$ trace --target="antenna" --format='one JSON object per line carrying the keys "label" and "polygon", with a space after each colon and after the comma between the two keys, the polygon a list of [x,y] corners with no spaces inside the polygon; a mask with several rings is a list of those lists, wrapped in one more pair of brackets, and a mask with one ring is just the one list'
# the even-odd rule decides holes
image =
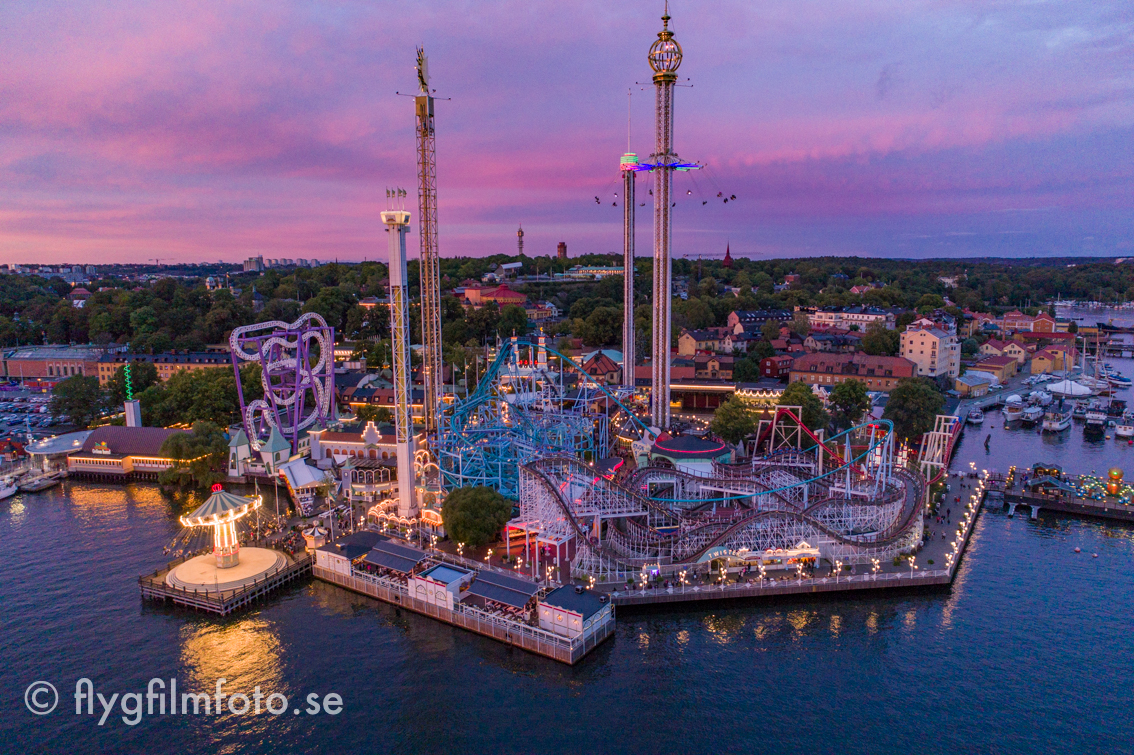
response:
{"label": "antenna", "polygon": [[631,152],[631,126],[632,110],[631,106],[632,96],[632,88],[628,88],[628,108],[627,131],[627,153]]}

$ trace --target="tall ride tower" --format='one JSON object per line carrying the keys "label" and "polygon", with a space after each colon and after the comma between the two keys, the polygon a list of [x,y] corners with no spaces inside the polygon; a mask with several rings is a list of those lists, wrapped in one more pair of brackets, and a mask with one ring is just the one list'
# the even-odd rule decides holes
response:
{"label": "tall ride tower", "polygon": [[422,297],[421,310],[423,346],[424,404],[425,429],[427,437],[434,437],[437,433],[442,402],[442,372],[439,271],[438,264],[436,172],[434,117],[434,102],[429,89],[428,63],[422,47],[417,49],[417,71],[420,93],[415,99],[418,156],[420,241],[420,286]]}
{"label": "tall ride tower", "polygon": [[634,316],[635,203],[636,172],[640,169],[638,155],[628,152],[620,158],[620,168],[623,178],[624,234],[624,316],[622,346],[623,350],[623,387],[633,388],[635,384],[634,369],[636,358]]}
{"label": "tall ride tower", "polygon": [[673,94],[682,57],[681,48],[668,28],[669,17],[667,0],[662,29],[650,49],[648,59],[652,69],[656,95],[654,173],[654,236],[651,413],[652,424],[664,431],[670,428],[670,403],[671,279],[671,214],[672,174],[679,162],[672,148],[673,112]]}
{"label": "tall ride tower", "polygon": [[[408,518],[416,516],[418,511],[414,462],[414,439],[410,398],[409,310],[405,237],[409,230],[410,212],[399,208],[381,212],[382,221],[386,224],[389,238],[390,317],[393,358],[394,408],[396,434],[399,501],[398,511],[399,517]],[[404,189],[387,190],[388,203],[393,204],[407,195]]]}

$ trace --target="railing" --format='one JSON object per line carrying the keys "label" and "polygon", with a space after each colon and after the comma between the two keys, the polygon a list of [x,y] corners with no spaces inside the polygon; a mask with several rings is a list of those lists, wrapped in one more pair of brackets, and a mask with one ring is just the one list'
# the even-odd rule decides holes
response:
{"label": "railing", "polygon": [[949,569],[934,569],[909,572],[889,572],[831,577],[772,580],[768,579],[749,582],[727,583],[723,585],[706,585],[626,590],[612,592],[612,598],[644,599],[652,595],[687,594],[726,595],[730,593],[754,591],[782,591],[788,588],[813,587],[817,585],[840,585],[844,583],[857,585],[872,584],[880,582],[889,584],[907,582],[911,584],[922,583],[932,579],[949,578]]}
{"label": "railing", "polygon": [[570,663],[574,663],[601,632],[604,636],[611,631],[614,618],[614,606],[610,604],[592,618],[590,623],[579,636],[569,638],[517,621],[495,615],[469,605],[456,602],[452,608],[427,602],[411,595],[406,585],[353,570],[350,576],[315,566],[314,573],[319,577],[348,588],[359,589],[362,583],[371,585],[373,589],[360,589],[362,593],[500,640]]}

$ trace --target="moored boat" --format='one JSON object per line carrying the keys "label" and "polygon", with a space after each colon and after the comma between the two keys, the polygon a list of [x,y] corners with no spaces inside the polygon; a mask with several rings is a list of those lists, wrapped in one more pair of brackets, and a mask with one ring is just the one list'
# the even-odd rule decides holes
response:
{"label": "moored boat", "polygon": [[978,407],[974,407],[968,414],[966,420],[969,424],[980,425],[984,422],[984,412]]}
{"label": "moored boat", "polygon": [[1065,409],[1059,408],[1049,410],[1045,413],[1042,428],[1046,432],[1060,432],[1069,428],[1072,423],[1072,411],[1069,407]]}
{"label": "moored boat", "polygon": [[1019,395],[1014,394],[1006,398],[1006,403],[1002,410],[1003,415],[1006,421],[1010,422],[1018,420],[1022,417],[1024,410],[1023,401]]}
{"label": "moored boat", "polygon": [[1027,424],[1033,424],[1041,420],[1045,413],[1043,408],[1039,406],[1031,405],[1024,408],[1021,415],[1021,420]]}

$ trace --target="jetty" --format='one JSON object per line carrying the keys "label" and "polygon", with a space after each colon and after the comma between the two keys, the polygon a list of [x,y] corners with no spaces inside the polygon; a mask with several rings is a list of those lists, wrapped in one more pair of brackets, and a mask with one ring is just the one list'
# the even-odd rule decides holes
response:
{"label": "jetty", "polygon": [[[1097,481],[1093,478],[1068,478],[1060,476],[1044,475],[1026,480],[1017,480],[1014,470],[1006,474],[989,474],[985,495],[989,501],[999,503],[1002,508],[1007,507],[1010,516],[1014,515],[1019,507],[1024,507],[1029,511],[1031,519],[1036,519],[1042,510],[1107,520],[1134,522],[1134,505],[1129,495],[1114,495],[1106,492],[1106,481]],[[1122,487],[1120,474],[1114,490]]]}
{"label": "jetty", "polygon": [[311,573],[313,560],[305,554],[297,558],[278,550],[283,562],[274,569],[243,584],[228,588],[220,584],[216,590],[205,587],[189,588],[170,583],[169,576],[179,566],[195,557],[195,553],[170,562],[165,566],[139,578],[141,597],[145,600],[169,603],[199,611],[225,616],[265,598],[281,587]]}

